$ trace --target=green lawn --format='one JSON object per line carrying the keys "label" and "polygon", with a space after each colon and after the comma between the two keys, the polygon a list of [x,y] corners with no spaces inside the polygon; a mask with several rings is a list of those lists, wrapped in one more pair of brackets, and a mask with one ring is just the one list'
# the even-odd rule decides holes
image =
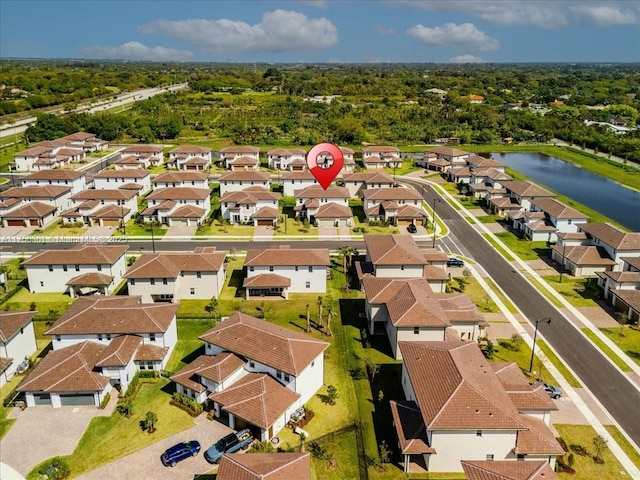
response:
{"label": "green lawn", "polygon": [[[593,461],[592,456],[595,452],[593,445],[593,438],[597,435],[595,431],[591,426],[585,425],[578,425],[557,424],[553,425],[569,447],[569,451],[564,457],[566,462],[569,453],[573,453],[575,474],[559,473],[557,474],[560,479],[585,480],[622,478],[630,478],[622,466],[608,448],[605,448],[602,454],[604,460],[604,464],[598,464]],[[581,446],[586,450],[589,455],[580,455],[571,449],[571,445]]]}
{"label": "green lawn", "polygon": [[503,294],[502,290],[498,289],[497,285],[496,285],[491,278],[488,277],[484,279],[485,281],[496,295],[500,298],[502,302],[506,307],[509,312],[514,313],[518,313],[518,309],[513,304],[508,297]]}
{"label": "green lawn", "polygon": [[496,237],[502,241],[509,250],[525,261],[536,260],[543,256],[550,256],[550,250],[547,246],[546,242],[542,241],[531,241],[522,239],[510,232],[503,232],[495,234]]}
{"label": "green lawn", "polygon": [[[76,476],[146,447],[181,431],[191,428],[194,424],[192,417],[182,410],[170,405],[171,394],[166,392],[172,388],[164,388],[171,382],[167,379],[161,377],[156,384],[143,384],[138,394],[133,402],[134,412],[131,418],[124,418],[116,412],[107,417],[97,417],[92,420],[73,453],[69,456],[65,457],[69,465],[72,477]],[[149,434],[141,430],[139,423],[148,411],[153,411],[158,415],[157,430],[154,434]],[[26,478],[31,479],[37,479],[37,466]]]}
{"label": "green lawn", "polygon": [[170,372],[175,373],[192,361],[200,354],[204,354],[203,344],[205,343],[197,337],[203,334],[215,325],[214,320],[198,319],[177,319],[178,341],[170,359],[168,361],[166,370]]}
{"label": "green lawn", "polygon": [[24,376],[15,375],[6,383],[0,389],[0,441],[16,421],[16,419],[10,419],[7,417],[12,408],[6,408],[3,406],[3,402],[6,396],[20,383]]}
{"label": "green lawn", "polygon": [[[526,343],[522,342],[518,347],[511,339],[497,339],[497,344],[494,345],[497,350],[492,359],[494,361],[502,361],[515,362],[523,372],[531,381],[538,380],[553,384],[557,384],[551,373],[547,369],[540,361],[537,355],[533,362],[533,373],[528,372],[531,356],[531,350]],[[539,344],[537,341],[536,348],[539,348]]]}
{"label": "green lawn", "polygon": [[318,238],[318,229],[310,225],[309,230],[305,231],[303,223],[291,217],[287,216],[286,221],[286,225],[281,222],[278,224],[274,232],[274,237],[299,236],[303,236],[306,238],[311,239]]}
{"label": "green lawn", "polygon": [[464,293],[470,297],[473,303],[477,305],[481,312],[486,313],[496,313],[500,311],[498,307],[488,294],[476,279],[470,276],[464,289]]}
{"label": "green lawn", "polygon": [[599,349],[614,363],[624,372],[630,372],[634,370],[629,366],[615,353],[603,342],[598,338],[594,332],[587,328],[583,328],[582,331],[597,347]]}
{"label": "green lawn", "polygon": [[57,315],[64,313],[74,301],[70,296],[59,293],[30,293],[28,289],[24,287],[20,287],[19,291],[6,302],[0,306],[0,310],[15,311],[27,311],[32,310],[33,305],[38,312],[38,316]]}
{"label": "green lawn", "polygon": [[48,226],[43,230],[37,229],[33,231],[32,236],[78,236],[84,234],[89,227],[72,227],[64,226],[61,220],[58,220]]}
{"label": "green lawn", "polygon": [[605,428],[613,438],[619,446],[620,446],[637,468],[640,468],[640,452],[634,448],[616,426],[612,425],[604,425]]}
{"label": "green lawn", "polygon": [[564,275],[561,284],[559,275],[543,276],[542,278],[567,301],[575,307],[594,307],[598,306],[597,299],[599,299],[599,290],[589,287],[589,279],[582,278],[570,277]]}
{"label": "green lawn", "polygon": [[637,363],[640,364],[640,329],[626,325],[613,328],[604,328],[600,330],[617,345],[632,359]]}
{"label": "green lawn", "polygon": [[227,235],[231,237],[247,236],[252,237],[255,230],[253,226],[245,225],[233,225],[216,221],[213,221],[211,225],[198,227],[196,231],[196,237],[207,236],[216,236]]}
{"label": "green lawn", "polygon": [[514,261],[514,257],[509,253],[499,244],[498,244],[491,234],[483,234],[483,236],[494,248],[501,255],[509,262],[510,262]]}
{"label": "green lawn", "polygon": [[[142,236],[151,237],[151,227],[143,224],[137,223],[133,219],[126,222],[126,236]],[[153,234],[154,238],[159,239],[163,237],[167,233],[168,228],[164,226],[153,226]],[[114,231],[114,236],[119,236],[123,234],[123,231],[119,230]]]}

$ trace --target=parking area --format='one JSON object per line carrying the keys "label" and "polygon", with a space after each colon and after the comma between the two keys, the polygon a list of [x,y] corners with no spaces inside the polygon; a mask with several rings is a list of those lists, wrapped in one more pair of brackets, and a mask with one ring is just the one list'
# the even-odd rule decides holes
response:
{"label": "parking area", "polygon": [[106,416],[111,415],[118,397],[114,395],[109,405],[103,410],[88,406],[52,408],[43,406],[28,408],[22,411],[16,407],[11,411],[9,417],[18,419],[0,442],[0,462],[7,464],[25,476],[34,467],[45,459],[59,455],[67,455],[72,453],[92,418],[99,416]]}
{"label": "parking area", "polygon": [[[196,426],[158,442],[151,446],[98,468],[76,478],[84,480],[142,480],[166,478],[191,480],[215,467],[205,460],[203,455],[204,451],[220,438],[232,432],[230,428],[217,421],[211,421],[206,418],[206,414],[202,414],[195,420]],[[202,450],[196,457],[187,459],[180,462],[174,467],[164,467],[160,460],[161,454],[168,448],[180,442],[196,440],[202,445]]]}

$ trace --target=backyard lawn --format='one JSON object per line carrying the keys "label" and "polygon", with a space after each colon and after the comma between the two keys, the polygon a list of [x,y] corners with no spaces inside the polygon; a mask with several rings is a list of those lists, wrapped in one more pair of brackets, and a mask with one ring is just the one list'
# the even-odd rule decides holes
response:
{"label": "backyard lawn", "polygon": [[38,317],[45,317],[50,316],[55,318],[65,312],[74,301],[70,296],[59,293],[38,293],[36,294],[30,293],[26,287],[22,286],[14,296],[0,306],[0,310],[11,311],[23,311],[38,310]]}

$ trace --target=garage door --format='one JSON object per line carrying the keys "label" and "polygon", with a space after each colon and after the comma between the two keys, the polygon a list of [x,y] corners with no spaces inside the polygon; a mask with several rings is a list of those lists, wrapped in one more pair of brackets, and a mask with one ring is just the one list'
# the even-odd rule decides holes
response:
{"label": "garage door", "polygon": [[24,226],[24,221],[22,220],[7,220],[7,225],[10,226]]}
{"label": "garage door", "polygon": [[398,219],[397,224],[399,226],[406,226],[412,223],[412,220],[402,220]]}
{"label": "garage door", "polygon": [[171,221],[171,225],[174,226],[188,226],[188,220],[186,219],[172,219]]}
{"label": "garage door", "polygon": [[103,220],[103,226],[110,226],[117,227],[121,224],[120,220]]}
{"label": "garage door", "polygon": [[60,395],[61,406],[67,406],[90,405],[95,405],[94,394],[73,394],[71,395]]}
{"label": "garage door", "polygon": [[262,219],[257,221],[257,225],[260,226],[271,226],[273,223],[273,221],[268,219]]}
{"label": "garage door", "polygon": [[317,220],[319,228],[320,227],[334,227],[335,225],[334,220],[330,219],[319,219]]}
{"label": "garage door", "polygon": [[36,405],[51,405],[51,403],[50,394],[46,393],[48,394],[33,394],[35,406]]}

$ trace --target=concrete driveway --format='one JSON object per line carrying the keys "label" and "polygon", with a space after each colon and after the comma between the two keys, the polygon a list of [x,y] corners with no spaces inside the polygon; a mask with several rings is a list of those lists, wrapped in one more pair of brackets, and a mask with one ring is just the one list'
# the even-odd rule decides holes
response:
{"label": "concrete driveway", "polygon": [[111,414],[117,402],[117,396],[113,395],[106,409],[102,410],[90,406],[53,408],[44,406],[28,408],[22,411],[15,407],[10,413],[8,417],[18,419],[0,442],[0,462],[7,464],[25,476],[38,464],[46,459],[59,455],[67,455],[72,453],[87,427],[91,419],[98,416],[107,416]]}
{"label": "concrete driveway", "polygon": [[186,237],[190,238],[196,235],[195,234],[197,229],[197,225],[191,226],[173,226],[169,227],[166,233],[161,239],[171,240],[171,237]]}
{"label": "concrete driveway", "polygon": [[[78,477],[83,480],[142,480],[168,478],[190,480],[210,470],[214,467],[205,460],[203,454],[213,443],[223,436],[231,433],[232,429],[217,421],[209,421],[204,413],[196,419],[196,426],[159,442],[144,449],[109,463]],[[160,456],[167,448],[180,442],[198,440],[203,448],[196,458],[189,458],[179,463],[174,467],[164,467],[160,460]]]}
{"label": "concrete driveway", "polygon": [[257,240],[271,240],[273,237],[274,230],[272,226],[254,226],[254,233],[253,238]]}
{"label": "concrete driveway", "polygon": [[94,238],[103,237],[109,237],[113,235],[116,230],[116,227],[106,226],[92,226],[85,231],[82,236],[85,237],[96,237]]}
{"label": "concrete driveway", "polygon": [[24,236],[30,235],[37,227],[32,226],[30,227],[18,226],[14,227],[13,225],[8,227],[0,227],[0,237]]}

